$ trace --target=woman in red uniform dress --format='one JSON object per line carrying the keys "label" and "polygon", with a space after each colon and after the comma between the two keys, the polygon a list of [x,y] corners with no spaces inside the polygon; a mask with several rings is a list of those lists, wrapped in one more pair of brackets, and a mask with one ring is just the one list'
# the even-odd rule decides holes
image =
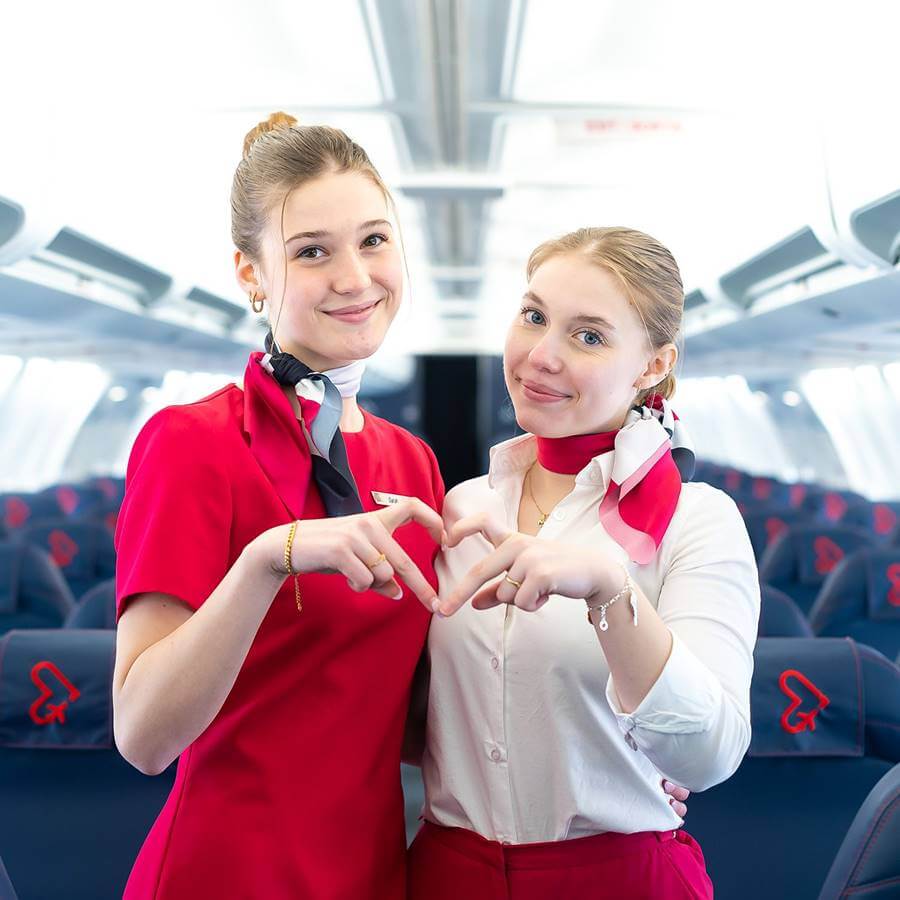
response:
{"label": "woman in red uniform dress", "polygon": [[116,742],[123,755],[144,773],[157,774],[178,758],[175,786],[138,856],[124,895],[129,899],[398,900],[404,896],[404,825],[399,763],[411,678],[423,645],[435,596],[433,560],[441,530],[442,482],[433,454],[421,440],[356,406],[363,360],[378,348],[402,298],[401,259],[387,190],[363,150],[335,128],[297,126],[295,120],[278,113],[248,135],[231,194],[237,278],[256,309],[265,304],[271,329],[265,354],[251,353],[242,388],[231,385],[196,403],[164,409],[148,422],[134,444],[117,534],[118,637],[113,692]]}

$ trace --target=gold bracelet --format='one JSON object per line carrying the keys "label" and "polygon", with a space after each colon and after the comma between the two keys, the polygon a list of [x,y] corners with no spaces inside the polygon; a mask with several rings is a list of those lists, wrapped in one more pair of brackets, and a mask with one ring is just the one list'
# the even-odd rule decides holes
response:
{"label": "gold bracelet", "polygon": [[298,573],[293,571],[292,562],[292,547],[298,523],[296,520],[291,523],[285,546],[284,555],[284,567],[288,575],[293,577],[295,593],[295,597],[298,613],[302,611],[303,607],[299,584]]}

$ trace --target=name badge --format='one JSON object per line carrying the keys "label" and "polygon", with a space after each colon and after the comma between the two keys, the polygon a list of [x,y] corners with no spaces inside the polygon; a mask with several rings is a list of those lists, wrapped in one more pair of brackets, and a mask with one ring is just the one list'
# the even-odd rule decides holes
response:
{"label": "name badge", "polygon": [[389,506],[398,504],[401,500],[410,499],[406,496],[372,490],[371,493],[373,499],[376,504],[382,506]]}

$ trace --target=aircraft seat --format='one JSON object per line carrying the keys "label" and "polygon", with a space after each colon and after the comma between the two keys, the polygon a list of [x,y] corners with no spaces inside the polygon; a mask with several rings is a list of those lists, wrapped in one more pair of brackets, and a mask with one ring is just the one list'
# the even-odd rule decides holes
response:
{"label": "aircraft seat", "polygon": [[39,495],[49,498],[51,502],[55,502],[57,510],[52,516],[75,517],[82,516],[101,503],[106,499],[104,493],[100,488],[87,484],[61,483],[44,489]]}
{"label": "aircraft seat", "polygon": [[115,576],[115,565],[116,557],[113,538],[109,531],[103,524],[89,521],[72,521],[64,519],[49,519],[27,526],[21,533],[21,539],[40,547],[48,552],[60,568],[74,595],[80,596],[99,583]]}
{"label": "aircraft seat", "polygon": [[52,629],[61,627],[74,605],[74,598],[62,574],[49,555],[37,547],[10,540],[0,542],[0,635],[14,628]]}
{"label": "aircraft seat", "polygon": [[869,900],[887,900],[900,896],[900,765],[896,765],[882,777],[869,794],[855,817],[835,859],[818,900],[849,900],[857,896],[863,896]]}
{"label": "aircraft seat", "polygon": [[777,505],[747,505],[743,511],[742,515],[757,561],[761,558],[766,548],[772,543],[791,525],[802,524],[808,521],[808,517],[803,512],[793,508]]}
{"label": "aircraft seat", "polygon": [[813,632],[807,619],[793,600],[787,594],[763,583],[761,587],[761,608],[758,633],[759,637],[814,637]]}
{"label": "aircraft seat", "polygon": [[883,775],[900,761],[900,669],[876,651],[848,639],[818,638],[761,638],[757,643],[751,691],[752,738],[749,751],[735,775],[721,785],[690,797],[685,827],[701,844],[718,899],[727,900],[761,897],[815,900],[852,821],[868,793]]}
{"label": "aircraft seat", "polygon": [[0,521],[8,532],[13,533],[29,524],[41,519],[59,516],[61,512],[56,497],[43,493],[30,493],[17,492],[0,494]]}
{"label": "aircraft seat", "polygon": [[0,857],[0,900],[17,900],[17,896],[10,881],[2,860]]}
{"label": "aircraft seat", "polygon": [[97,629],[116,629],[116,623],[115,578],[100,583],[85,593],[78,601],[67,617],[64,624],[64,628]]}
{"label": "aircraft seat", "polygon": [[808,615],[814,634],[826,636],[847,636],[873,647],[892,660],[900,650],[900,548],[879,547],[858,550],[848,555],[826,579]]}
{"label": "aircraft seat", "polygon": [[9,875],[22,899],[64,897],[68,900],[110,900],[120,898],[135,858],[174,781],[174,764],[161,777],[146,777],[122,758],[113,742],[111,687],[115,648],[114,631],[62,629],[53,631],[12,631],[0,639],[0,796],[4,807],[0,820],[0,843]]}
{"label": "aircraft seat", "polygon": [[825,578],[847,554],[862,547],[873,546],[876,538],[862,529],[839,525],[811,524],[798,524],[789,527],[765,550],[758,564],[760,580],[788,594],[805,614],[810,610]]}

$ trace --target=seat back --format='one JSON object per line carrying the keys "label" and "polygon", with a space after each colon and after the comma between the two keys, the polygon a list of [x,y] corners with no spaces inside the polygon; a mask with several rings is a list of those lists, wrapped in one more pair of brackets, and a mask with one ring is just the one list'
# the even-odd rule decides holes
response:
{"label": "seat back", "polygon": [[759,637],[813,637],[813,632],[808,621],[791,598],[781,591],[764,584],[761,587],[761,606],[758,633]]}
{"label": "seat back", "polygon": [[116,629],[115,578],[101,583],[90,590],[77,602],[67,617],[64,624],[64,628],[101,629]]}
{"label": "seat back", "polygon": [[808,613],[827,575],[850,553],[860,548],[875,545],[875,538],[868,532],[851,526],[814,524],[799,524],[788,527],[764,552],[758,566],[760,580],[788,594],[797,603],[804,615]]}
{"label": "seat back", "polygon": [[864,895],[869,900],[886,900],[900,896],[900,764],[892,768],[873,788],[856,815],[832,865],[820,894],[820,900],[842,900]]}
{"label": "seat back", "polygon": [[771,505],[748,506],[743,510],[742,515],[749,535],[756,559],[760,560],[766,548],[777,540],[790,526],[800,524],[808,520],[808,516],[801,511],[787,507]]}
{"label": "seat back", "polygon": [[0,635],[14,628],[48,629],[60,627],[74,606],[74,598],[60,571],[48,554],[36,547],[11,540],[0,541]]}
{"label": "seat back", "polygon": [[883,547],[859,550],[847,556],[826,579],[809,614],[810,623],[815,634],[827,636],[847,636],[873,647],[892,660],[900,651],[900,548]]}
{"label": "seat back", "polygon": [[0,795],[4,807],[0,820],[0,844],[11,880],[23,898],[64,897],[68,900],[103,900],[121,897],[131,866],[173,783],[175,766],[156,779],[143,776],[120,756],[113,743],[111,688],[116,634],[108,630],[12,631],[0,640]]}
{"label": "seat back", "polygon": [[40,493],[8,493],[0,495],[0,520],[8,532],[15,532],[24,527],[42,519],[59,516],[61,511],[55,497],[42,492]]}
{"label": "seat back", "polygon": [[48,552],[61,570],[74,596],[79,597],[99,583],[115,576],[115,563],[116,557],[113,536],[103,524],[91,521],[77,521],[62,519],[50,519],[28,526],[21,533],[22,540],[40,547]]}
{"label": "seat back", "polygon": [[17,896],[10,881],[2,860],[0,858],[0,900],[17,900]]}
{"label": "seat back", "polygon": [[750,749],[736,774],[729,781],[690,798],[685,828],[699,840],[718,896],[725,898],[768,897],[815,900],[830,866],[857,810],[876,782],[900,759],[900,669],[875,651],[844,638],[761,638],[757,644],[751,695],[752,738]]}

